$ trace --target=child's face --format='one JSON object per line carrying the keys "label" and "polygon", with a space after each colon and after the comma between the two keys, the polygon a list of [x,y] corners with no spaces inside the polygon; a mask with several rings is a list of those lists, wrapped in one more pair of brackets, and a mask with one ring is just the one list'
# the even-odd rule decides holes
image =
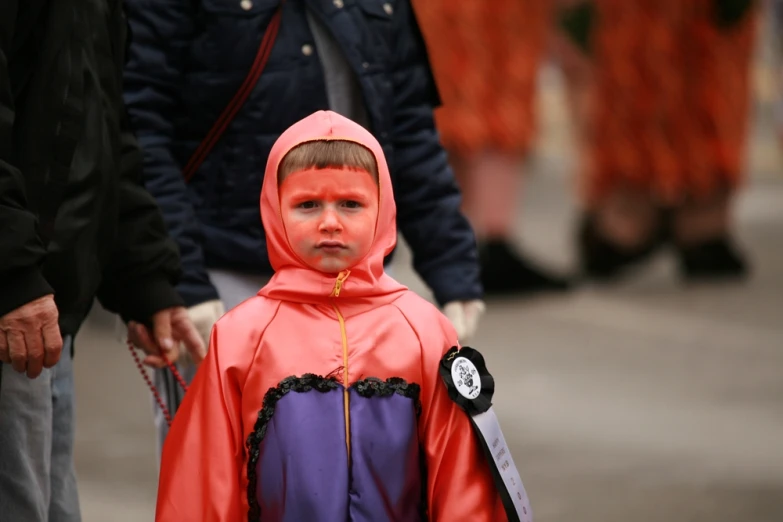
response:
{"label": "child's face", "polygon": [[354,266],[369,252],[373,242],[378,213],[378,188],[371,174],[363,170],[343,170],[331,169],[295,172],[284,179],[279,190],[282,219],[290,245],[298,256],[311,268],[328,273],[336,273]]}

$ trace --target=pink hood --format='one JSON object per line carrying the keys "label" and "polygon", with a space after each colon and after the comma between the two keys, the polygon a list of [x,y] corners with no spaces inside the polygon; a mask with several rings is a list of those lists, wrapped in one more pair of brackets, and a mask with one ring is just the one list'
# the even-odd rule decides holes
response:
{"label": "pink hood", "polygon": [[266,167],[260,202],[262,219],[265,231],[269,258],[275,274],[267,285],[257,294],[278,300],[317,304],[325,302],[332,294],[337,277],[332,274],[321,273],[305,266],[291,248],[282,222],[279,201],[277,175],[279,164],[291,149],[304,142],[323,140],[341,140],[352,141],[364,146],[373,152],[378,166],[380,191],[379,212],[373,244],[367,256],[352,268],[340,291],[340,302],[375,306],[392,301],[407,289],[384,273],[383,260],[397,244],[396,210],[389,170],[380,144],[368,131],[354,122],[331,111],[319,111],[299,121],[284,132],[273,146]]}

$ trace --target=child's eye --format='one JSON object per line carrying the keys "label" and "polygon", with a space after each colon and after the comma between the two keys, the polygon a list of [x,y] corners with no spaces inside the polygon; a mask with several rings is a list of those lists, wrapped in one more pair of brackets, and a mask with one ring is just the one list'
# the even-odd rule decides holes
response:
{"label": "child's eye", "polygon": [[360,202],[352,200],[348,200],[344,202],[344,205],[348,208],[353,209],[357,209],[362,207],[362,205]]}
{"label": "child's eye", "polygon": [[299,203],[296,208],[305,209],[312,209],[316,208],[317,205],[315,201],[306,201]]}

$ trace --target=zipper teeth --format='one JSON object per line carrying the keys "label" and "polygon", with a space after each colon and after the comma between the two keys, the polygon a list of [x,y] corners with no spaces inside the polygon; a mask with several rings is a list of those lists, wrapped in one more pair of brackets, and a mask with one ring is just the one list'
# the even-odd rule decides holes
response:
{"label": "zipper teeth", "polygon": [[[348,346],[347,335],[344,318],[341,313],[334,299],[332,304],[336,313],[340,327],[343,353],[343,367],[344,407],[345,432],[347,455],[347,462],[350,471],[351,461],[351,433],[350,410],[350,399],[348,385],[349,374],[348,369]],[[350,274],[350,271],[346,270],[338,274],[331,297],[334,298],[339,297],[343,284]]]}
{"label": "zipper teeth", "polygon": [[350,400],[348,386],[348,356],[347,335],[345,327],[344,319],[336,304],[332,303],[336,312],[340,326],[341,332],[343,352],[343,375],[344,397],[344,413],[346,437],[346,444],[348,459],[349,468],[351,461],[351,438],[350,433],[351,429],[350,416]]}

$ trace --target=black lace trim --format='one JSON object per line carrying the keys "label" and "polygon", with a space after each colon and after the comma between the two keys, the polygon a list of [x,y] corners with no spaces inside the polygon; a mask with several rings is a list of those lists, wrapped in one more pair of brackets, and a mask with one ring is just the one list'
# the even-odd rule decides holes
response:
{"label": "black lace trim", "polygon": [[[277,387],[269,389],[266,393],[253,431],[248,437],[246,444],[248,455],[248,466],[247,471],[248,479],[247,496],[249,507],[248,518],[249,522],[260,522],[260,508],[256,494],[257,482],[257,465],[260,454],[260,445],[266,434],[267,427],[274,414],[277,402],[291,391],[302,393],[313,391],[324,393],[340,388],[340,384],[335,377],[323,377],[313,374],[306,374],[300,377],[291,376],[281,381]],[[409,383],[401,378],[393,377],[384,381],[377,378],[367,378],[350,385],[361,396],[366,398],[377,397],[387,397],[396,393],[414,401],[417,418],[421,414],[420,385],[413,383]]]}
{"label": "black lace trim", "polygon": [[377,397],[386,397],[397,394],[413,400],[417,417],[421,415],[420,388],[419,384],[409,383],[401,378],[396,377],[388,378],[385,382],[380,379],[371,377],[354,383],[351,387],[361,396],[366,398]]}

